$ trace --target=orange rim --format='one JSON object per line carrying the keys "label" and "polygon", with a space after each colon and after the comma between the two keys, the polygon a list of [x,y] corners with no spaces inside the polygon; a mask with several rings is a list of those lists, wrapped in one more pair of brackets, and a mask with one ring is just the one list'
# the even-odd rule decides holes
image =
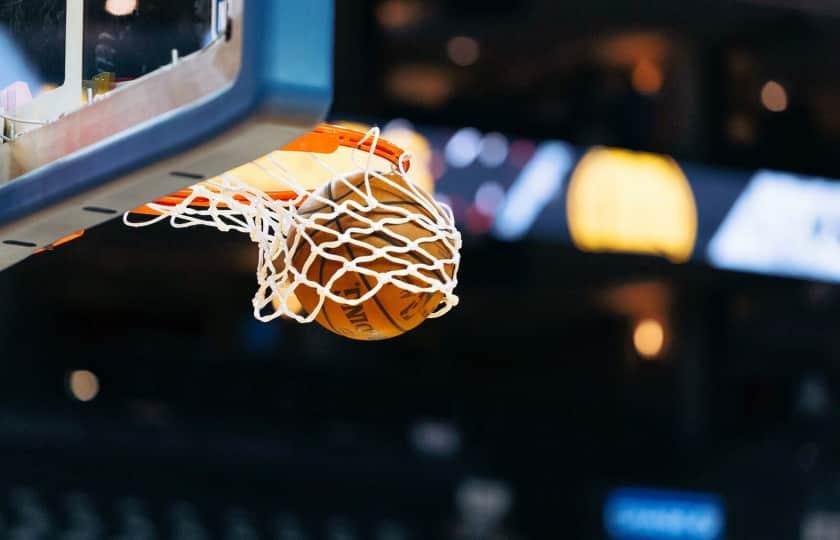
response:
{"label": "orange rim", "polygon": [[49,245],[43,247],[39,249],[35,252],[36,254],[51,251],[65,244],[73,241],[85,235],[85,230],[79,230],[69,235],[57,240]]}
{"label": "orange rim", "polygon": [[[366,152],[370,152],[373,144],[373,137],[368,137],[363,133],[352,129],[326,124],[321,124],[309,132],[278,150],[286,151],[295,151],[326,154],[333,153],[341,147],[353,148]],[[399,167],[401,157],[406,152],[397,146],[380,137],[373,151],[374,155],[384,159]],[[154,204],[165,206],[175,206],[182,203],[192,194],[192,190],[188,188],[154,200]],[[289,200],[298,196],[294,191],[270,191],[265,194],[276,200]],[[131,211],[131,213],[158,216],[162,213],[145,205]],[[197,198],[191,202],[191,206],[200,207],[208,207],[210,202],[207,198]],[[406,158],[402,163],[405,170],[410,169],[410,161]],[[239,202],[248,202],[245,197],[236,197]]]}

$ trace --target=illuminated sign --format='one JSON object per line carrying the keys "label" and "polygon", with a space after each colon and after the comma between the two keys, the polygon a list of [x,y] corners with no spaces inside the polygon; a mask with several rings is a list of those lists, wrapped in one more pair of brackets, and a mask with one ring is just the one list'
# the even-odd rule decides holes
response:
{"label": "illuminated sign", "polygon": [[615,252],[660,255],[674,262],[685,262],[691,257],[697,236],[697,211],[693,194],[687,179],[677,163],[669,157],[646,153],[596,147],[586,154],[575,169],[571,179],[567,199],[567,217],[572,240],[580,250],[594,252]]}
{"label": "illuminated sign", "polygon": [[635,488],[621,488],[609,493],[604,510],[604,525],[609,537],[618,540],[718,540],[724,537],[724,514],[720,499],[710,495]]}
{"label": "illuminated sign", "polygon": [[548,142],[541,145],[508,191],[505,199],[499,207],[494,224],[494,234],[502,240],[511,241],[523,238],[531,229],[548,204],[561,193],[564,181],[574,163],[573,148],[561,142]]}
{"label": "illuminated sign", "polygon": [[784,173],[763,171],[756,174],[735,203],[709,244],[708,255],[711,264],[719,268],[836,281],[840,278],[840,185],[822,179],[801,177]]}

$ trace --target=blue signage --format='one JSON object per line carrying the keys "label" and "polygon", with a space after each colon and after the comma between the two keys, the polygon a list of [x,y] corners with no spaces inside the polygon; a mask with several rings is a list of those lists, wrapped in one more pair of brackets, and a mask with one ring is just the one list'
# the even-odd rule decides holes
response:
{"label": "blue signage", "polygon": [[724,515],[722,502],[719,498],[711,495],[636,488],[622,488],[612,491],[607,498],[603,515],[605,528],[610,538],[620,540],[718,540],[723,538],[724,530]]}

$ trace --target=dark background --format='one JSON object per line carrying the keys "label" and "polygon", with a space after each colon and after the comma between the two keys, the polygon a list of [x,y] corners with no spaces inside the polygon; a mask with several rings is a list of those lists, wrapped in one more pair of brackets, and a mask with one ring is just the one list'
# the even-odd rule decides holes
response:
{"label": "dark background", "polygon": [[[699,264],[673,265],[657,258],[581,254],[562,242],[544,238],[502,244],[484,235],[466,233],[458,309],[406,336],[383,343],[352,343],[313,325],[255,322],[251,313],[256,253],[247,238],[204,230],[128,229],[117,221],[88,232],[84,239],[26,261],[0,275],[0,476],[7,492],[0,505],[0,526],[8,538],[72,538],[481,539],[603,538],[602,505],[609,490],[629,484],[720,495],[727,515],[727,538],[824,538],[805,526],[814,512],[840,512],[835,400],[838,381],[840,290],[831,285],[715,271]],[[840,116],[836,57],[840,12],[833,2],[728,1],[652,2],[524,0],[338,1],[334,119],[357,118],[379,123],[398,117],[446,129],[469,125],[535,139],[560,138],[582,145],[600,143],[665,152],[718,166],[765,167],[839,176]],[[663,355],[643,360],[632,347],[633,326],[644,316],[661,319],[667,334]],[[79,368],[95,372],[101,388],[94,401],[78,402],[68,391],[68,375]],[[648,95],[633,89],[633,71],[640,61],[653,62],[662,73],[662,87]],[[457,35],[474,39],[481,51],[474,63],[462,67],[449,58],[446,45]],[[773,113],[760,103],[761,88],[769,79],[780,82],[788,94],[787,110]],[[153,28],[156,21],[137,19],[134,27]]]}

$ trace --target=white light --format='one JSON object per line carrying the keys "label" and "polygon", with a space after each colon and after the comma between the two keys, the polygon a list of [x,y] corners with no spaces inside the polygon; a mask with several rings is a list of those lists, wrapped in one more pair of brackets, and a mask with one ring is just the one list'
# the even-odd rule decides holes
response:
{"label": "white light", "polygon": [[137,8],[138,0],[106,0],[105,6],[105,10],[109,13],[115,16],[123,16],[132,14]]}
{"label": "white light", "polygon": [[499,209],[494,225],[495,235],[501,239],[511,241],[524,237],[551,199],[560,193],[565,179],[574,163],[572,150],[568,145],[558,142],[550,142],[540,146],[531,160],[524,168],[519,176],[508,192],[504,203]]}
{"label": "white light", "polygon": [[480,131],[474,128],[463,128],[455,133],[445,147],[445,157],[448,164],[457,168],[463,168],[469,166],[475,161],[479,154],[481,149],[482,135]]}
{"label": "white light", "polygon": [[382,130],[383,134],[390,131],[405,131],[414,132],[416,131],[414,125],[407,119],[398,118],[392,120],[385,125]]}
{"label": "white light", "polygon": [[93,400],[99,392],[99,384],[98,377],[90,371],[86,370],[77,370],[70,373],[68,380],[68,387],[73,397],[80,401],[85,402]]}
{"label": "white light", "polygon": [[509,151],[509,144],[507,138],[500,133],[489,133],[482,140],[480,149],[479,158],[480,163],[489,168],[501,166],[506,161]]}
{"label": "white light", "polygon": [[450,457],[456,454],[460,450],[461,440],[461,435],[457,428],[451,424],[446,422],[426,421],[419,421],[412,427],[410,436],[414,447],[419,452],[440,457]]}
{"label": "white light", "polygon": [[475,197],[475,206],[481,213],[487,216],[493,216],[497,210],[502,204],[505,198],[505,191],[503,186],[497,182],[486,182],[478,188]]}
{"label": "white light", "polygon": [[456,496],[456,503],[464,519],[471,525],[481,530],[487,530],[498,524],[509,512],[514,500],[513,493],[509,485],[500,481],[488,479],[471,478],[465,480],[457,487]]}
{"label": "white light", "polygon": [[779,172],[763,171],[756,174],[734,204],[708,245],[708,257],[713,266],[720,268],[830,281],[840,281],[840,245],[837,240],[840,235],[840,186],[824,179],[803,177]]}

